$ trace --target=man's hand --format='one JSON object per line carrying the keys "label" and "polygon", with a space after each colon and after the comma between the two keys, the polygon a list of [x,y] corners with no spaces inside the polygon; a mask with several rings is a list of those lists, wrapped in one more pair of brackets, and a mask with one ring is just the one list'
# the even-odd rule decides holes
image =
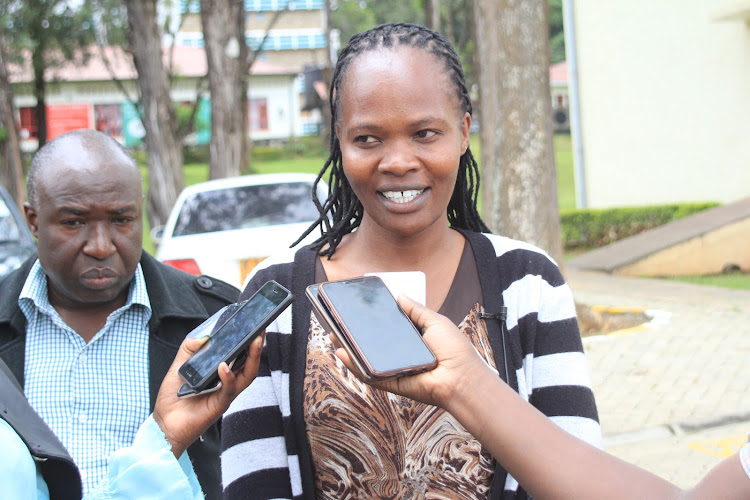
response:
{"label": "man's hand", "polygon": [[[398,300],[401,306],[413,321],[424,330],[423,338],[438,359],[438,366],[432,370],[419,374],[381,381],[367,382],[374,387],[408,397],[425,403],[446,408],[456,392],[467,386],[467,391],[476,375],[492,369],[480,357],[471,343],[449,319],[415,302],[404,295],[399,295]],[[362,378],[346,352],[331,333],[331,338],[336,346],[336,354],[353,373]]]}
{"label": "man's hand", "polygon": [[207,337],[200,339],[186,338],[181,345],[177,355],[163,381],[158,394],[153,414],[154,419],[164,433],[166,438],[171,445],[174,454],[178,459],[188,446],[194,442],[203,432],[224,413],[237,395],[250,385],[257,373],[264,340],[264,332],[250,344],[248,351],[248,356],[240,372],[236,374],[225,363],[221,363],[218,370],[222,386],[214,392],[179,399],[177,393],[184,381],[177,372],[180,367],[205,341]]}

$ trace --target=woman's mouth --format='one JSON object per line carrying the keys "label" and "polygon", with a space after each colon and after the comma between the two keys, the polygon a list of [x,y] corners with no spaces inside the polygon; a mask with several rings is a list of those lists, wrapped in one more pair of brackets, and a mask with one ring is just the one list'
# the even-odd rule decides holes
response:
{"label": "woman's mouth", "polygon": [[389,200],[393,202],[401,204],[403,203],[407,203],[415,199],[419,195],[424,192],[424,189],[419,190],[392,191],[384,191],[380,193]]}

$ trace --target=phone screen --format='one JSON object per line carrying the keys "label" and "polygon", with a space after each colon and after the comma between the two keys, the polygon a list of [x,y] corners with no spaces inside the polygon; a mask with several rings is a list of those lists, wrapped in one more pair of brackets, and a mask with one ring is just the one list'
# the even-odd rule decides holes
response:
{"label": "phone screen", "polygon": [[271,281],[264,285],[248,300],[225,307],[218,320],[209,339],[192,355],[178,371],[189,385],[196,387],[216,375],[219,364],[223,361],[229,362],[241,354],[242,346],[246,348],[250,341],[266,327],[291,301],[291,293],[276,283]]}
{"label": "phone screen", "polygon": [[330,309],[334,309],[338,320],[344,325],[344,329],[359,349],[372,369],[373,375],[406,373],[417,367],[426,369],[434,365],[436,359],[422,339],[420,334],[392,296],[381,279],[373,276],[322,284],[320,296]]}

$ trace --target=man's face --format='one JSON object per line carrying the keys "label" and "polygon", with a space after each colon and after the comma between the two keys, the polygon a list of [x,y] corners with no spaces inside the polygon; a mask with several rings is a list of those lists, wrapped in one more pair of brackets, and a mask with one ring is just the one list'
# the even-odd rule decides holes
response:
{"label": "man's face", "polygon": [[140,258],[142,247],[142,185],[138,170],[121,154],[93,155],[80,147],[71,154],[64,148],[38,172],[36,207],[26,206],[27,219],[38,242],[38,257],[48,277],[49,300],[52,304],[73,308],[112,307],[113,310],[126,302],[129,286]]}

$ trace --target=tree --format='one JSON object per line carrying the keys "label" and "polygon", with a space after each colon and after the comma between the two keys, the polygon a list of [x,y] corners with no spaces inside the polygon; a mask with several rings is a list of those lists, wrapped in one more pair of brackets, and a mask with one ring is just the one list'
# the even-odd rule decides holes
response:
{"label": "tree", "polygon": [[209,148],[209,175],[211,179],[239,175],[242,168],[241,160],[246,143],[242,121],[243,114],[240,109],[243,89],[243,74],[247,69],[247,47],[245,41],[245,15],[243,2],[235,0],[200,0],[200,7],[207,61],[209,86],[211,97],[211,136]]}
{"label": "tree", "polygon": [[440,0],[423,0],[423,4],[425,19],[425,25],[429,28],[436,31],[440,31],[441,27],[441,5]]}
{"label": "tree", "polygon": [[213,179],[239,175],[249,164],[247,97],[249,84],[248,79],[251,68],[261,52],[270,32],[281,16],[291,6],[289,1],[283,8],[276,11],[269,22],[263,40],[250,54],[245,40],[245,19],[244,2],[236,0],[201,0],[200,5],[204,39],[207,59],[209,85],[211,96],[211,138],[209,148],[209,177]]}
{"label": "tree", "polygon": [[30,50],[33,75],[34,94],[36,99],[36,114],[39,148],[47,142],[46,93],[47,80],[54,69],[67,61],[83,62],[89,55],[85,49],[95,39],[91,14],[85,3],[79,4],[65,0],[38,0],[23,2],[16,0],[0,0],[7,14],[4,28],[6,43],[18,53]]}
{"label": "tree", "polygon": [[0,182],[8,191],[21,209],[25,200],[25,194],[24,179],[21,161],[21,157],[12,94],[5,61],[4,39],[0,32]]}
{"label": "tree", "polygon": [[549,79],[547,0],[474,0],[474,9],[478,58],[481,62],[478,79],[481,108],[481,129],[484,219],[494,232],[533,243],[547,251],[558,263],[562,261],[556,175],[554,160]]}
{"label": "tree", "polygon": [[138,85],[140,90],[143,122],[146,133],[145,140],[147,155],[149,185],[147,197],[147,215],[152,228],[163,224],[184,185],[182,168],[183,164],[181,145],[177,135],[177,119],[170,95],[169,76],[163,62],[161,36],[157,20],[156,0],[125,0],[129,28],[128,37],[138,75]]}

